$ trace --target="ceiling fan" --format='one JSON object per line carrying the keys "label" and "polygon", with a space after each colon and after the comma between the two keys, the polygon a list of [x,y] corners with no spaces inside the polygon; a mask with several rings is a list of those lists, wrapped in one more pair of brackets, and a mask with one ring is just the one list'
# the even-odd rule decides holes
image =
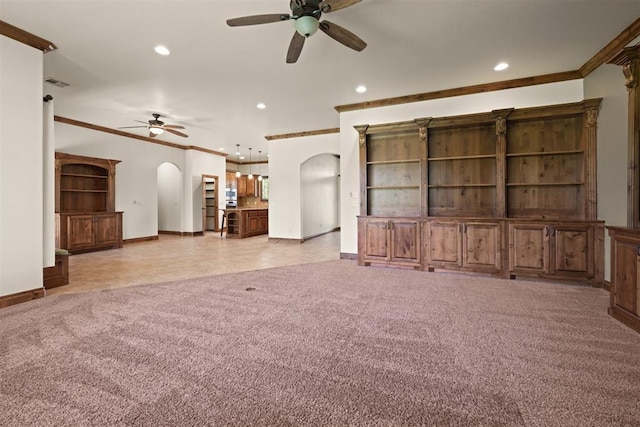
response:
{"label": "ceiling fan", "polygon": [[312,35],[319,29],[332,38],[342,44],[357,51],[361,51],[366,47],[366,43],[356,35],[338,25],[325,20],[320,22],[321,14],[339,10],[353,5],[363,0],[290,0],[291,14],[267,14],[242,17],[227,20],[227,24],[232,27],[270,23],[290,20],[294,20],[296,30],[290,43],[286,59],[286,63],[295,63],[299,57],[306,38]]}
{"label": "ceiling fan", "polygon": [[149,137],[155,137],[161,134],[165,131],[181,137],[188,137],[188,135],[184,133],[180,132],[174,129],[185,129],[185,127],[180,125],[166,125],[163,121],[159,120],[160,114],[155,113],[151,115],[155,118],[147,121],[147,122],[136,120],[134,121],[145,124],[145,126],[135,126],[121,127],[118,129],[139,128],[148,128],[150,133],[149,132]]}

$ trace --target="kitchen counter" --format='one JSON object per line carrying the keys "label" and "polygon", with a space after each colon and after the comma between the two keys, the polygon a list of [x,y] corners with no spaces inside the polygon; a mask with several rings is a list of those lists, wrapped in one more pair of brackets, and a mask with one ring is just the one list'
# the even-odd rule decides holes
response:
{"label": "kitchen counter", "polygon": [[268,234],[268,208],[234,208],[232,209],[225,209],[224,213],[226,217],[227,227],[226,238],[245,238],[264,234]]}

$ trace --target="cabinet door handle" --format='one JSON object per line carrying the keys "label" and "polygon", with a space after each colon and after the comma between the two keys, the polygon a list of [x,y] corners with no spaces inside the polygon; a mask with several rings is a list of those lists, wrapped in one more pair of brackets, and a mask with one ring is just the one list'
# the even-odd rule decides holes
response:
{"label": "cabinet door handle", "polygon": [[554,238],[556,234],[556,230],[554,226],[550,226],[551,228],[552,235]]}
{"label": "cabinet door handle", "polygon": [[640,256],[640,245],[638,245],[636,249],[637,249],[637,255]]}
{"label": "cabinet door handle", "polygon": [[549,235],[549,226],[545,226],[545,237],[548,237]]}
{"label": "cabinet door handle", "polygon": [[463,226],[461,222],[458,227],[459,228],[459,232],[462,233],[463,229]]}

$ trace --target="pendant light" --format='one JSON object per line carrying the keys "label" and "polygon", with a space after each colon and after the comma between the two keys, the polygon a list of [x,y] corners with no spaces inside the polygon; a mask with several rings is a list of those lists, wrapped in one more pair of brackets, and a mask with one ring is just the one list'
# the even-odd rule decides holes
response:
{"label": "pendant light", "polygon": [[259,164],[259,174],[257,178],[258,181],[262,181],[263,180],[262,171],[262,163],[260,163],[261,159],[261,152],[259,149],[259,160],[258,158]]}
{"label": "pendant light", "polygon": [[249,152],[250,158],[249,163],[250,169],[248,177],[249,180],[253,179],[253,176],[251,172],[252,168],[251,152],[252,148],[250,146],[249,148]]}
{"label": "pendant light", "polygon": [[237,160],[237,170],[235,175],[239,178],[241,175],[241,173],[239,169],[240,163],[239,154],[240,156],[239,145],[240,144],[236,144],[237,148],[236,150]]}

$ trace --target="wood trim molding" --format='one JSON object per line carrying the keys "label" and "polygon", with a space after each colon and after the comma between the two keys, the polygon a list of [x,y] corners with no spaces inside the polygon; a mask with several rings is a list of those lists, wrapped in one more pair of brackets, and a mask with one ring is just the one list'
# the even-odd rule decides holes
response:
{"label": "wood trim molding", "polygon": [[364,102],[337,106],[335,108],[339,113],[374,108],[411,103],[437,99],[481,93],[514,88],[559,82],[583,78],[579,71],[567,71],[558,73],[487,83],[442,90],[430,92]]}
{"label": "wood trim molding", "polygon": [[269,243],[295,243],[299,244],[303,243],[303,239],[287,238],[283,238],[269,237],[268,240]]}
{"label": "wood trim molding", "polygon": [[31,290],[17,293],[3,296],[0,296],[0,308],[4,308],[9,306],[36,299],[42,298],[45,296],[45,292],[44,288],[39,288]]}
{"label": "wood trim molding", "polygon": [[637,18],[634,22],[610,42],[588,61],[580,67],[579,72],[584,78],[600,66],[605,64],[620,52],[626,45],[630,43],[640,35],[640,18]]}
{"label": "wood trim molding", "polygon": [[158,235],[154,235],[156,236],[149,236],[137,238],[127,239],[123,240],[123,244],[139,243],[158,240]]}
{"label": "wood trim molding", "polygon": [[[227,161],[228,164],[243,165],[251,165],[264,164],[268,164],[268,161],[260,161],[244,162],[240,162],[228,158]],[[236,172],[234,171],[227,171],[230,172]]]}
{"label": "wood trim molding", "polygon": [[410,95],[337,106],[335,108],[338,113],[351,111],[382,107],[466,95],[543,84],[580,79],[585,77],[612,58],[624,47],[640,35],[640,17],[629,26],[577,70],[496,82],[468,86]]}
{"label": "wood trim molding", "polygon": [[80,127],[125,137],[139,140],[182,150],[195,150],[215,155],[226,157],[229,155],[228,154],[196,146],[190,145],[187,146],[179,144],[163,141],[156,138],[152,138],[118,130],[77,120],[55,115],[54,117],[54,121],[66,124]]}
{"label": "wood trim molding", "polygon": [[358,259],[358,255],[353,253],[349,253],[341,252],[340,255],[340,259],[349,260],[353,260],[357,261]]}
{"label": "wood trim molding", "polygon": [[328,128],[330,129],[325,129],[310,131],[299,132],[293,133],[274,135],[265,136],[265,139],[269,141],[281,139],[287,139],[294,138],[311,136],[328,134],[339,133],[341,128]]}
{"label": "wood trim molding", "polygon": [[43,53],[47,53],[57,49],[56,45],[49,41],[26,31],[7,23],[3,21],[0,21],[0,34],[17,41],[42,51]]}

